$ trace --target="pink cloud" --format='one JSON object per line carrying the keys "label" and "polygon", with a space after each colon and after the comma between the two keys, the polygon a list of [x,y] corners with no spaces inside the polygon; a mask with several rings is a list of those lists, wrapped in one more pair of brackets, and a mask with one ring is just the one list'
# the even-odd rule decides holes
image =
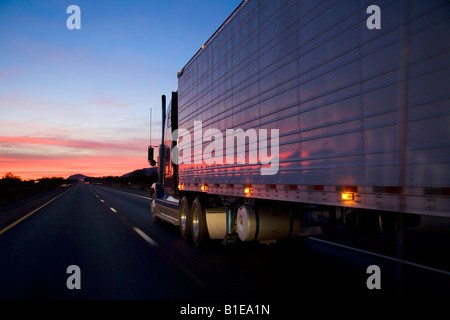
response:
{"label": "pink cloud", "polygon": [[118,101],[120,100],[107,97],[102,97],[104,98],[94,98],[89,100],[88,103],[89,104],[98,105],[111,108],[117,108],[121,109],[123,108],[127,108],[131,106],[129,103],[120,102]]}
{"label": "pink cloud", "polygon": [[80,149],[97,150],[118,150],[139,151],[145,149],[145,141],[142,139],[134,139],[130,141],[119,141],[103,142],[88,140],[79,140],[49,137],[22,137],[0,136],[0,145],[18,146],[21,145],[35,145],[58,146]]}

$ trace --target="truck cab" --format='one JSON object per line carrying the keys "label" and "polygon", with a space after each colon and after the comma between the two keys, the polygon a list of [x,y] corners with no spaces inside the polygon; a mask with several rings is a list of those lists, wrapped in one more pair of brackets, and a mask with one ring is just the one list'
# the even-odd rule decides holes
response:
{"label": "truck cab", "polygon": [[172,132],[178,128],[178,113],[177,92],[172,92],[171,100],[166,109],[165,96],[162,96],[162,121],[163,123],[161,144],[157,147],[158,153],[158,161],[154,160],[155,147],[149,146],[148,159],[151,165],[158,165],[158,181],[151,186],[151,210],[154,221],[163,220],[176,225],[180,225],[179,212],[179,206],[180,202],[178,188],[178,171],[177,165],[171,160],[171,150],[175,147],[177,142],[172,140]]}

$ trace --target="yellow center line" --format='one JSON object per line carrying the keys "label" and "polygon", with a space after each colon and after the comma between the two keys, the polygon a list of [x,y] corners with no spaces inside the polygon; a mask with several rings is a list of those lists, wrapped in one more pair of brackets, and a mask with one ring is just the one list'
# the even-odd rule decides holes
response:
{"label": "yellow center line", "polygon": [[0,235],[2,234],[25,219],[30,216],[34,213],[46,206],[55,200],[59,197],[66,193],[72,189],[69,189],[64,192],[53,198],[44,204],[40,206],[21,218],[14,222],[9,225],[0,231]]}

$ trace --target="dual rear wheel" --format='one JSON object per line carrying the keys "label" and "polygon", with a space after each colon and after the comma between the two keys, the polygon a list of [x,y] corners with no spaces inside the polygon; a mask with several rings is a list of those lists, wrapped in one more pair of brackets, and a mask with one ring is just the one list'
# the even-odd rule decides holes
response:
{"label": "dual rear wheel", "polygon": [[196,246],[199,246],[205,243],[208,237],[206,222],[205,208],[201,201],[199,197],[196,197],[190,205],[188,198],[185,196],[183,196],[180,202],[180,214],[179,218],[180,224],[180,231],[182,238],[186,240],[191,236]]}
{"label": "dual rear wheel", "polygon": [[379,211],[348,208],[341,208],[341,214],[342,220],[345,230],[351,233],[368,231],[371,232],[380,232],[384,234],[394,234],[400,229],[406,227],[416,227],[420,225],[420,215],[416,214],[389,212]]}

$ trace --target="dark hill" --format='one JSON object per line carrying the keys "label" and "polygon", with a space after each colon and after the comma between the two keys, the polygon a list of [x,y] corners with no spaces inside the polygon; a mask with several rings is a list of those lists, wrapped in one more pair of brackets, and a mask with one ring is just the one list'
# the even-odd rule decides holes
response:
{"label": "dark hill", "polygon": [[70,176],[69,175],[68,179],[77,180],[83,180],[89,176],[86,176],[82,174],[75,174]]}

